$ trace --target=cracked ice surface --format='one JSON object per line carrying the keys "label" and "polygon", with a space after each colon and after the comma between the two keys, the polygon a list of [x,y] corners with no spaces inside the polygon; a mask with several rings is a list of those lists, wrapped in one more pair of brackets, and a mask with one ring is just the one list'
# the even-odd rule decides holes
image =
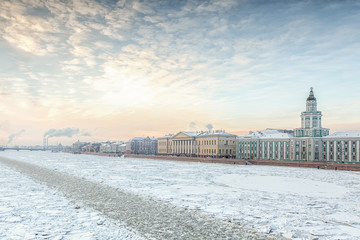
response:
{"label": "cracked ice surface", "polygon": [[5,240],[44,239],[65,240],[80,239],[84,240],[91,239],[124,239],[143,240],[143,238],[138,236],[124,228],[118,226],[101,216],[101,214],[89,209],[81,208],[68,200],[61,194],[40,184],[34,182],[13,169],[0,163],[0,239]]}
{"label": "cracked ice surface", "polygon": [[197,209],[212,214],[216,217],[238,222],[246,228],[250,228],[266,233],[270,232],[294,239],[360,239],[360,172],[335,171],[299,168],[260,166],[248,166],[213,164],[163,161],[144,159],[119,158],[44,152],[15,152],[7,151],[0,153],[1,156],[35,164],[92,180],[126,191],[148,196],[165,202],[191,209]]}

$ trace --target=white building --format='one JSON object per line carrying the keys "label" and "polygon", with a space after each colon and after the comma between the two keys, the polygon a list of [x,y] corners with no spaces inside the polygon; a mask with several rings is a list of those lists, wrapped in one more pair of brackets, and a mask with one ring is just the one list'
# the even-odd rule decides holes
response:
{"label": "white building", "polygon": [[312,88],[306,101],[306,111],[301,113],[301,128],[297,128],[293,131],[287,130],[269,129],[249,134],[238,138],[237,143],[237,158],[244,159],[267,160],[284,160],[307,161],[323,161],[346,162],[360,162],[359,156],[360,132],[352,132],[336,133],[329,135],[329,129],[322,127],[321,121],[322,116],[321,112],[317,110],[317,102]]}
{"label": "white building", "polygon": [[360,131],[355,131],[353,132],[338,132],[322,138],[322,150],[323,158],[329,161],[344,162],[360,162]]}
{"label": "white building", "polygon": [[237,149],[237,158],[246,159],[276,160],[286,160],[290,158],[290,142],[293,137],[292,131],[285,130],[271,129],[267,129],[265,130],[251,133],[243,137],[238,138]]}

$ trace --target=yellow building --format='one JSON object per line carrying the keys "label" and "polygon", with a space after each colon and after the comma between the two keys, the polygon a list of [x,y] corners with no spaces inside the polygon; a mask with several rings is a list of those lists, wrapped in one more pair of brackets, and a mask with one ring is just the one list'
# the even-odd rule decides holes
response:
{"label": "yellow building", "polygon": [[197,144],[196,150],[197,156],[206,157],[208,156],[213,157],[224,158],[222,157],[229,158],[234,158],[236,155],[236,135],[231,134],[221,131],[215,132],[202,134],[198,136],[196,140]]}
{"label": "yellow building", "polygon": [[174,135],[170,135],[158,138],[158,154],[163,155],[190,156],[197,157],[206,157],[231,158],[235,157],[236,153],[236,135],[230,134],[222,130],[215,130],[217,131],[197,132],[188,132],[182,131]]}
{"label": "yellow building", "polygon": [[163,137],[158,138],[158,155],[168,155],[168,154],[170,150],[170,145],[171,141],[170,139],[174,136],[170,134]]}

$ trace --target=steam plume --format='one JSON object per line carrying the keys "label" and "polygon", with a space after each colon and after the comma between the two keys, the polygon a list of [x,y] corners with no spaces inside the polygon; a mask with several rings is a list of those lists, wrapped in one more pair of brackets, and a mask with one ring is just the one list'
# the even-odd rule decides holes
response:
{"label": "steam plume", "polygon": [[196,123],[192,121],[193,122],[190,122],[188,127],[191,129],[192,129],[196,130],[197,128],[197,127]]}
{"label": "steam plume", "polygon": [[211,132],[213,128],[213,125],[209,123],[209,125],[208,123],[205,127]]}
{"label": "steam plume", "polygon": [[81,130],[78,128],[68,128],[58,129],[52,128],[45,132],[44,137],[50,138],[55,137],[65,137],[63,136],[70,137],[68,138],[75,136],[73,135],[86,136],[91,136],[91,134],[85,130]]}
{"label": "steam plume", "polygon": [[7,144],[10,144],[14,139],[18,138],[21,134],[25,132],[25,131],[23,128],[22,130],[16,133],[12,134],[8,137],[8,141]]}

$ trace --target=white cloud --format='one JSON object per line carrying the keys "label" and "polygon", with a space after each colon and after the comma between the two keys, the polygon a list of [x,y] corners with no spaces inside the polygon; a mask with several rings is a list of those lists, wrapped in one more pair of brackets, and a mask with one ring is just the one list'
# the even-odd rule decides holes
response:
{"label": "white cloud", "polygon": [[132,5],[132,8],[141,13],[144,14],[149,15],[147,14],[152,14],[154,13],[154,9],[151,6],[147,5],[147,2],[144,2],[134,1]]}
{"label": "white cloud", "polygon": [[[55,35],[61,32],[60,27],[56,19],[52,18],[46,18],[38,16],[32,16],[25,13],[29,10],[29,6],[18,2],[5,2],[0,9],[0,20],[1,28],[0,32],[3,38],[9,42],[12,45],[24,51],[37,55],[45,55],[49,53],[55,53],[55,51],[59,49],[60,38]],[[35,4],[30,7],[42,7],[42,5],[38,2],[32,2]]]}
{"label": "white cloud", "polygon": [[80,14],[85,15],[89,15],[93,16],[100,15],[105,15],[107,11],[103,6],[96,1],[92,0],[73,0],[73,7],[74,11]]}

